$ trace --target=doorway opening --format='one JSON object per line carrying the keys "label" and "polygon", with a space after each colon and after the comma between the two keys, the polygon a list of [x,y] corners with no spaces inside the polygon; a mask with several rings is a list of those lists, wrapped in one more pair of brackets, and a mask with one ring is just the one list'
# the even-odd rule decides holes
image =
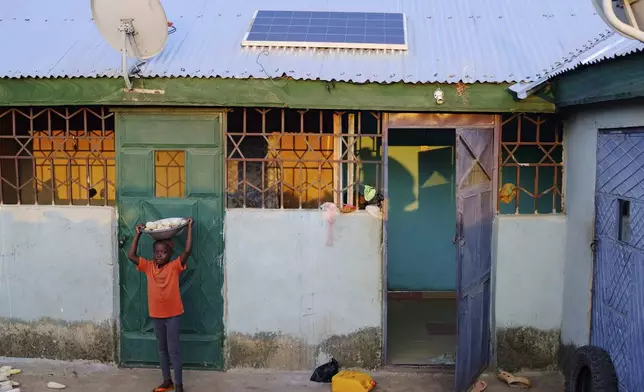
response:
{"label": "doorway opening", "polygon": [[418,365],[451,366],[455,364],[456,346],[457,305],[456,301],[457,263],[455,240],[456,236],[456,129],[390,129],[388,140],[388,187],[387,272],[387,363],[391,365]]}

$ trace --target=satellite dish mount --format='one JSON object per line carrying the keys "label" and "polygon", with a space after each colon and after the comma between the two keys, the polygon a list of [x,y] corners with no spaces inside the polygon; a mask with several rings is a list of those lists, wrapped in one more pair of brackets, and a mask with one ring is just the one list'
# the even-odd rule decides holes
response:
{"label": "satellite dish mount", "polygon": [[140,61],[149,59],[162,51],[167,41],[169,25],[164,11],[159,0],[91,0],[92,13],[95,23],[101,34],[108,43],[121,54],[121,72],[125,82],[127,90],[132,90],[132,83],[127,66],[127,57],[134,57]]}
{"label": "satellite dish mount", "polygon": [[[120,50],[121,56],[122,77],[123,76],[127,89],[130,90],[132,89],[132,83],[129,78],[129,72],[127,68],[127,48],[129,42],[134,42],[134,36],[135,32],[133,23],[133,19],[122,19],[118,29],[122,33],[123,39],[123,45]],[[136,45],[129,46],[134,50],[136,50]]]}

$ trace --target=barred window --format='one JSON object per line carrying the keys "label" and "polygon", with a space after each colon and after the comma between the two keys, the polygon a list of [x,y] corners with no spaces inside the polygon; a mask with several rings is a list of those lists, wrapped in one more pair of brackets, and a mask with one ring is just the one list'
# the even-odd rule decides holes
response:
{"label": "barred window", "polygon": [[0,204],[57,204],[80,205],[115,205],[115,162],[114,115],[103,108],[68,108],[0,108]]}
{"label": "barred window", "polygon": [[317,208],[325,202],[344,203],[364,208],[361,202],[361,185],[368,185],[379,189],[381,182],[381,123],[379,114],[367,112],[337,112],[317,110],[259,109],[234,109],[227,113],[227,208]]}
{"label": "barred window", "polygon": [[503,116],[500,145],[499,210],[500,214],[551,214],[564,212],[564,203],[562,191],[563,169],[563,137],[561,124],[554,115],[514,114]]}
{"label": "barred window", "polygon": [[154,155],[155,177],[155,197],[160,198],[185,198],[185,151],[155,151]]}

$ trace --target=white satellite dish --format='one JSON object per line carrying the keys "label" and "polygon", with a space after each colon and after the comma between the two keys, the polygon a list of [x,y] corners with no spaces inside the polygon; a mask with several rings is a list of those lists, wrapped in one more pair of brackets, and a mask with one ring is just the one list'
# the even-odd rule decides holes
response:
{"label": "white satellite dish", "polygon": [[107,42],[122,55],[122,73],[128,89],[132,88],[127,67],[127,56],[143,60],[149,59],[162,51],[166,43],[168,35],[168,22],[163,8],[159,0],[91,0],[91,8],[94,21],[100,33]]}
{"label": "white satellite dish", "polygon": [[610,26],[621,34],[627,37],[639,40],[644,42],[644,31],[641,30],[644,28],[644,1],[640,0],[591,0],[595,8],[606,24]]}

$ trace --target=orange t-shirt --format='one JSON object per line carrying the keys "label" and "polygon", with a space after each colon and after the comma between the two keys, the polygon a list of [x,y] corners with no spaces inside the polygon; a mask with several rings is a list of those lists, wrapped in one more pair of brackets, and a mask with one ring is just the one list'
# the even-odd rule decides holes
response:
{"label": "orange t-shirt", "polygon": [[179,283],[179,274],[187,268],[181,264],[180,257],[169,262],[165,266],[160,267],[152,261],[140,257],[138,261],[137,270],[146,274],[147,279],[149,316],[153,318],[169,318],[183,314],[184,310],[180,294]]}

